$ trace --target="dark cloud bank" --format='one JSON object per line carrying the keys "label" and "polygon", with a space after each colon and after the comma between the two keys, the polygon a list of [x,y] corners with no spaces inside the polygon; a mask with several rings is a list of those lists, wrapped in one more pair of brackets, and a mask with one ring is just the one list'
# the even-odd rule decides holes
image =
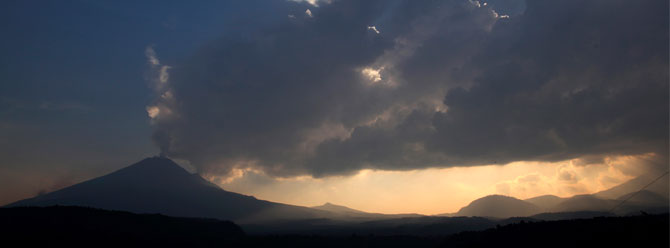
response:
{"label": "dark cloud bank", "polygon": [[[273,2],[277,16],[241,16],[237,26],[184,60],[171,66],[167,83],[156,82],[157,97],[154,104],[161,112],[152,119],[154,142],[170,157],[188,160],[200,170],[209,173],[226,173],[235,168],[255,167],[275,176],[309,175],[322,176],[351,173],[363,168],[398,170],[511,162],[521,160],[553,161],[582,157],[655,152],[667,166],[668,135],[668,2],[663,0],[521,1],[494,1],[490,3],[467,1],[340,1],[311,6],[307,3]],[[304,12],[310,8],[311,17]]]}

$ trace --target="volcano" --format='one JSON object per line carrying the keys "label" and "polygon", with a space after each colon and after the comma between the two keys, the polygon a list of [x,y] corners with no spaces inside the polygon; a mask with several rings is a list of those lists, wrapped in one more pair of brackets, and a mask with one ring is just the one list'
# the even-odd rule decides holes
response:
{"label": "volcano", "polygon": [[333,212],[260,200],[254,197],[226,191],[196,174],[191,174],[168,158],[162,157],[151,157],[112,173],[96,178],[56,191],[10,204],[5,207],[26,206],[82,206],[112,210],[119,210],[137,213],[158,213],[170,216],[212,218],[234,221],[238,223],[255,223],[286,220],[291,220],[325,218],[333,217]]}

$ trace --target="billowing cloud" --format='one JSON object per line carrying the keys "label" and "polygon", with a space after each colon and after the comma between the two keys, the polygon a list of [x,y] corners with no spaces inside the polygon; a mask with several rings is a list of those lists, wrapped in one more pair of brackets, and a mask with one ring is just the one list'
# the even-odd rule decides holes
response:
{"label": "billowing cloud", "polygon": [[[543,171],[530,169],[527,173],[519,175],[515,179],[498,182],[495,186],[495,193],[513,196],[523,199],[547,194],[568,197],[578,194],[590,194],[616,186],[638,176],[655,177],[662,174],[668,168],[655,164],[665,159],[657,154],[646,154],[619,156],[610,156],[602,157],[599,162],[584,164],[578,159],[548,163],[544,162],[541,166],[551,170]],[[525,166],[534,164],[521,162]],[[514,166],[515,162],[506,166]]]}
{"label": "billowing cloud", "polygon": [[145,50],[145,55],[150,68],[150,73],[152,78],[151,82],[151,86],[156,94],[157,98],[153,101],[152,105],[146,107],[147,114],[151,118],[152,122],[158,121],[159,118],[166,122],[170,118],[174,118],[172,109],[174,108],[174,99],[171,87],[167,84],[169,79],[169,74],[168,70],[172,68],[167,65],[161,64],[152,46],[148,46]]}
{"label": "billowing cloud", "polygon": [[[159,108],[152,120],[154,139],[165,155],[186,160],[204,173],[223,174],[249,169],[280,177],[303,175],[321,176],[354,173],[362,169],[407,170],[431,167],[467,166],[518,161],[550,161],[632,154],[655,153],[667,160],[668,140],[668,26],[667,1],[530,1],[526,4],[506,5],[464,0],[431,2],[423,1],[342,1],[319,6],[316,18],[286,18],[286,13],[271,24],[248,22],[250,26],[232,30],[171,67],[165,67],[165,81],[160,78],[162,70],[157,71],[158,81],[162,83],[151,106]],[[161,66],[152,49],[147,55],[151,66]],[[385,27],[383,36],[369,30],[370,24]],[[575,180],[566,170],[564,179]],[[302,7],[315,7],[310,1]],[[163,113],[170,113],[169,118],[162,118]]]}
{"label": "billowing cloud", "polygon": [[439,113],[433,119],[436,139],[429,147],[449,151],[466,163],[479,163],[494,160],[505,162],[520,160],[548,160],[553,161],[574,157],[608,153],[627,154],[653,151],[667,156],[668,142],[668,88],[667,23],[659,21],[667,17],[667,11],[653,10],[662,1],[644,1],[629,7],[626,1],[548,2],[531,0],[524,15],[501,23],[492,32],[492,41],[472,62],[478,73],[471,87],[455,89],[446,94],[445,103],[449,108],[448,113]]}

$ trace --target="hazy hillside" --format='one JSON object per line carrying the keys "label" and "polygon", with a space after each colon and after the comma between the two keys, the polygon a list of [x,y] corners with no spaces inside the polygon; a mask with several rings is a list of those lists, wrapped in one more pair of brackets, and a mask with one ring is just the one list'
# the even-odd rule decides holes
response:
{"label": "hazy hillside", "polygon": [[619,197],[617,200],[622,201],[627,199],[627,203],[636,204],[640,204],[656,206],[661,206],[668,205],[668,198],[658,194],[652,192],[647,190],[642,190],[642,191],[630,193]]}
{"label": "hazy hillside", "polygon": [[137,163],[112,173],[50,193],[10,204],[7,206],[42,206],[61,205],[84,206],[114,210],[121,210],[139,213],[159,213],[173,216],[190,217],[202,217],[233,220],[239,223],[277,220],[282,219],[303,219],[333,217],[334,215],[327,211],[283,204],[260,200],[253,197],[225,191],[196,174],[191,174],[167,158],[154,157],[145,159]]}
{"label": "hazy hillside", "polygon": [[[642,175],[616,186],[609,189],[598,192],[594,194],[595,196],[606,199],[616,199],[620,197],[640,190],[651,182],[655,179],[657,175]],[[670,182],[669,177],[670,176],[666,175],[648,187],[646,190],[658,194],[667,198],[670,197],[669,188],[670,190]]]}
{"label": "hazy hillside", "polygon": [[325,203],[324,205],[316,206],[310,208],[332,212],[334,215],[330,217],[338,220],[349,221],[366,221],[378,219],[408,218],[409,217],[422,217],[425,215],[415,214],[392,214],[370,213],[354,209],[344,206],[334,204],[330,203]]}
{"label": "hazy hillside", "polygon": [[667,176],[659,180],[655,183],[649,186],[648,190],[638,191],[651,182],[654,179],[647,176],[641,176],[606,190],[590,195],[578,195],[568,198],[563,198],[551,195],[547,195],[531,198],[524,200],[538,206],[545,212],[606,212],[611,210],[616,206],[614,212],[618,214],[626,214],[630,212],[646,211],[659,212],[664,207],[668,206],[669,197],[663,195],[664,191],[667,194],[668,183]]}
{"label": "hazy hillside", "polygon": [[337,205],[329,203],[325,203],[325,204],[318,206],[314,206],[310,208],[334,212],[336,213],[351,214],[369,214],[369,213],[354,209],[345,206]]}
{"label": "hazy hillside", "polygon": [[[635,192],[622,195],[615,199],[604,199],[595,195],[577,195],[567,198],[563,198],[551,195],[546,195],[530,198],[522,201],[512,197],[493,195],[480,198],[474,201],[454,214],[446,214],[440,216],[476,216],[501,218],[534,216],[543,219],[559,219],[580,218],[611,215],[612,214],[625,215],[642,211],[650,213],[665,213],[668,209],[668,198],[650,191],[644,190],[636,194]],[[541,213],[546,213],[551,215],[536,215]],[[617,186],[618,189],[627,188]]]}
{"label": "hazy hillside", "polygon": [[606,212],[613,211],[613,213],[623,215],[623,214],[636,213],[640,211],[659,213],[667,212],[668,208],[668,200],[660,195],[647,191],[642,191],[624,203],[623,200],[627,199],[633,193],[619,197],[619,199],[602,199],[592,195],[578,195],[567,199],[550,209],[549,212],[564,212],[587,211],[597,211]]}
{"label": "hazy hillside", "polygon": [[608,211],[619,202],[615,200],[601,199],[592,195],[577,195],[570,198],[566,199],[557,205],[549,209],[550,212],[564,212],[587,211]]}
{"label": "hazy hillside", "polygon": [[455,215],[458,216],[480,216],[500,218],[505,218],[521,216],[528,216],[536,214],[541,211],[540,207],[525,201],[524,201],[511,197],[499,195],[491,195],[475,200],[468,205],[460,209]]}
{"label": "hazy hillside", "polygon": [[540,196],[527,199],[525,201],[533,204],[539,207],[544,211],[548,210],[566,200],[566,198],[563,198],[552,195],[542,195],[544,196]]}

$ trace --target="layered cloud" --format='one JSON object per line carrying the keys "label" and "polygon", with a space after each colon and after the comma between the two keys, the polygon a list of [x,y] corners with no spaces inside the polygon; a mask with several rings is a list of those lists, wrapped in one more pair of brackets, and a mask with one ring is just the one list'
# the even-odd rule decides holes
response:
{"label": "layered cloud", "polygon": [[[239,16],[239,25],[174,65],[162,65],[151,48],[146,52],[156,86],[156,97],[147,110],[152,119],[153,139],[165,155],[188,161],[203,173],[224,174],[249,169],[280,177],[301,175],[322,176],[354,173],[364,169],[409,170],[433,167],[467,166],[518,161],[558,161],[577,158],[600,158],[611,155],[654,153],[667,161],[668,139],[668,1],[528,1],[436,1],[341,1],[284,2],[288,11],[269,21],[251,21],[252,16]],[[560,180],[577,180],[569,171],[560,172]]]}
{"label": "layered cloud", "polygon": [[[620,156],[607,156],[596,162],[585,164],[579,159],[540,164],[534,165],[547,167],[553,169],[549,173],[531,169],[529,173],[522,174],[511,180],[506,180],[499,182],[495,185],[495,193],[514,196],[523,199],[548,194],[567,197],[579,194],[590,194],[605,190],[639,176],[645,176],[652,179],[661,174],[668,168],[660,164],[667,159],[655,154],[647,154]],[[532,163],[520,163],[524,166],[532,165]],[[514,164],[510,166],[520,166]]]}

